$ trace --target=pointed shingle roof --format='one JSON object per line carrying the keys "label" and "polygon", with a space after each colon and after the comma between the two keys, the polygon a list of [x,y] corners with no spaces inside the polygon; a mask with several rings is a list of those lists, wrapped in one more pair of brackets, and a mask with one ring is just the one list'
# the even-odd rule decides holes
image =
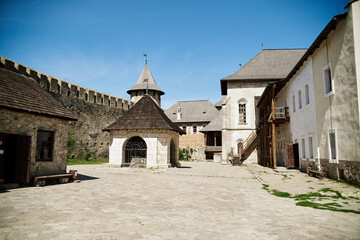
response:
{"label": "pointed shingle roof", "polygon": [[20,111],[24,111],[30,113],[37,114],[59,118],[69,120],[78,120],[73,116],[53,97],[45,90],[41,88],[37,82],[32,78],[16,73],[4,68],[0,68],[0,107],[7,108]]}
{"label": "pointed shingle roof", "polygon": [[154,101],[149,95],[145,95],[128,111],[121,116],[117,121],[105,128],[103,131],[118,130],[149,130],[154,129],[165,130],[169,130],[179,132],[180,134],[184,134],[183,130],[178,127],[166,116],[164,112]]}
{"label": "pointed shingle roof", "polygon": [[[150,90],[158,91],[160,94],[160,95],[164,95],[165,93],[157,86],[155,81],[153,77],[147,64],[146,63],[137,82],[132,88],[127,91],[128,94],[131,94],[132,91],[142,90],[146,90],[147,88]],[[147,78],[147,83],[146,81]]]}

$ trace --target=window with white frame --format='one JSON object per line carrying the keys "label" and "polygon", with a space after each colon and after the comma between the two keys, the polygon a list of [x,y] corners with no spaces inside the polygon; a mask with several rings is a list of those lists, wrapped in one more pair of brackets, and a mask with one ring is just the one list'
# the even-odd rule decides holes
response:
{"label": "window with white frame", "polygon": [[295,98],[295,94],[294,96],[293,94],[292,99],[293,113],[297,112],[296,111],[296,107]]}
{"label": "window with white frame", "polygon": [[309,86],[307,85],[305,85],[305,99],[306,105],[310,104],[309,91]]}
{"label": "window with white frame", "polygon": [[331,130],[330,132],[329,130],[329,150],[330,160],[335,161],[337,160],[337,154],[336,141],[336,137],[335,130]]}
{"label": "window with white frame", "polygon": [[302,147],[302,158],[306,158],[306,150],[305,145],[305,141],[304,137],[301,141],[302,145],[301,143]]}
{"label": "window with white frame", "polygon": [[298,93],[298,100],[299,110],[302,109],[302,101],[301,90],[299,90]]}
{"label": "window with white frame", "polygon": [[312,159],[313,159],[313,145],[312,136],[309,136],[308,138],[309,152],[309,158]]}
{"label": "window with white frame", "polygon": [[324,80],[325,94],[326,96],[330,95],[334,93],[333,83],[332,78],[331,63],[330,63],[323,67],[323,76]]}

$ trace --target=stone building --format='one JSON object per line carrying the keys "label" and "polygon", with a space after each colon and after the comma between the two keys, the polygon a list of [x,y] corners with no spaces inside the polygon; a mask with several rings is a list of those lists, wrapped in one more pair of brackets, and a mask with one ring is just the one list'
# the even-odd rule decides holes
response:
{"label": "stone building", "polygon": [[248,159],[251,161],[257,162],[256,144],[252,143],[256,140],[256,125],[260,120],[256,110],[256,106],[265,88],[269,82],[278,81],[286,77],[290,71],[298,61],[305,51],[304,49],[271,49],[263,50],[239,70],[230,76],[221,79],[221,92],[225,97],[222,101],[222,110],[223,114],[222,129],[222,160],[224,164],[234,158]]}
{"label": "stone building", "polygon": [[69,125],[69,121],[77,121],[74,117],[57,101],[46,91],[40,87],[34,79],[4,68],[0,68],[0,178],[6,182],[25,184],[29,183],[33,177],[38,176],[65,173],[67,164],[67,140]]}
{"label": "stone building", "polygon": [[[360,104],[359,91],[360,77],[359,72],[360,66],[357,53],[360,52],[360,35],[358,31],[360,19],[360,4],[357,0],[348,4],[349,9],[348,13],[336,15],[323,30],[284,81],[268,87],[263,94],[260,104],[261,109],[270,109],[269,105],[273,104],[273,110],[288,106],[289,110],[288,122],[283,125],[274,125],[276,134],[269,134],[273,140],[264,137],[260,146],[265,150],[270,145],[275,149],[268,162],[263,160],[263,164],[274,166],[278,164],[298,168],[304,171],[309,167],[326,172],[329,177],[335,179],[340,179],[360,185],[360,131],[359,108]],[[281,141],[286,138],[285,146]],[[280,150],[285,148],[285,152]]]}
{"label": "stone building", "polygon": [[200,132],[204,134],[205,142],[205,151],[206,159],[210,159],[214,161],[215,162],[221,162],[221,158],[222,138],[222,110],[219,111],[219,112],[210,123],[200,130]]}
{"label": "stone building", "polygon": [[126,167],[135,165],[140,166],[160,168],[166,168],[170,166],[179,166],[179,135],[184,132],[179,128],[166,116],[164,112],[149,95],[144,95],[134,106],[114,123],[103,130],[110,132],[111,143],[110,144],[109,163]]}
{"label": "stone building", "polygon": [[161,105],[161,96],[165,94],[157,85],[154,79],[146,62],[144,67],[138,80],[134,86],[126,92],[131,95],[131,101],[135,103],[144,96],[147,95],[151,96],[160,107]]}
{"label": "stone building", "polygon": [[164,112],[172,122],[186,132],[186,135],[180,136],[180,140],[179,147],[182,149],[189,149],[192,154],[191,158],[199,160],[205,160],[207,156],[212,158],[211,154],[206,155],[205,140],[204,134],[200,131],[215,118],[219,113],[219,112],[210,101],[206,100],[200,100],[196,101],[178,101],[168,109]]}

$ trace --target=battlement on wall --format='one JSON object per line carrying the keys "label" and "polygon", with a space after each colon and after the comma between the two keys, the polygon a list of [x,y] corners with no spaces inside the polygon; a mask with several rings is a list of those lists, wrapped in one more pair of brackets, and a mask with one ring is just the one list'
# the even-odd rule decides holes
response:
{"label": "battlement on wall", "polygon": [[77,99],[92,103],[119,108],[126,110],[130,109],[134,103],[128,100],[94,90],[71,83],[59,78],[54,77],[25,66],[1,56],[0,57],[0,67],[5,68],[23,75],[33,78],[41,87],[47,91],[59,94],[63,96]]}

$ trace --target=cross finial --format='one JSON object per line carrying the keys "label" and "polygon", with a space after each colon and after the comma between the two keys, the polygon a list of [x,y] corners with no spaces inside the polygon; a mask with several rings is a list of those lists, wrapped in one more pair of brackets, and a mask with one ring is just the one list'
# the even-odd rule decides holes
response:
{"label": "cross finial", "polygon": [[147,64],[147,54],[143,54],[145,58],[145,64]]}

